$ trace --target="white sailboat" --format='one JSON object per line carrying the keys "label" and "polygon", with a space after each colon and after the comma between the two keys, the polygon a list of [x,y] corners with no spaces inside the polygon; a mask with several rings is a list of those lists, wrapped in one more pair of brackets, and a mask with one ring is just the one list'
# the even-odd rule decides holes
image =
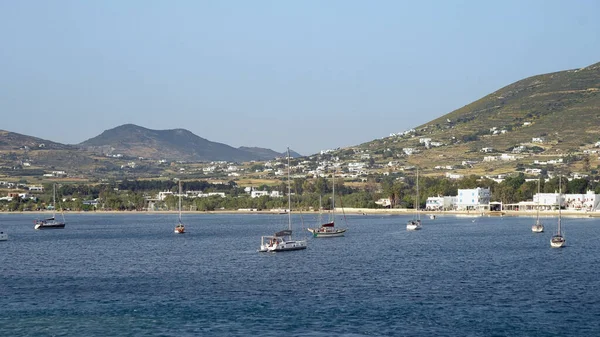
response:
{"label": "white sailboat", "polygon": [[406,227],[407,230],[418,230],[422,229],[422,225],[420,217],[419,204],[419,174],[418,169],[417,167],[416,188],[416,196],[415,203],[416,215],[413,219],[408,221]]}
{"label": "white sailboat", "polygon": [[544,231],[544,227],[539,218],[540,198],[540,180],[538,177],[538,193],[537,212],[537,216],[536,223],[533,225],[532,226],[531,231],[535,233],[540,233]]}
{"label": "white sailboat", "polygon": [[559,189],[558,204],[559,212],[558,216],[557,233],[553,236],[552,237],[550,242],[552,248],[561,248],[565,246],[566,242],[566,241],[562,233],[561,222],[561,215],[562,193],[561,189],[562,185],[561,182],[561,178],[559,175]]}
{"label": "white sailboat", "polygon": [[179,200],[178,204],[179,210],[178,223],[175,227],[173,232],[177,234],[181,234],[185,233],[185,226],[182,221],[182,212],[181,201],[182,195],[181,180],[179,180]]}
{"label": "white sailboat", "polygon": [[290,171],[290,158],[289,147],[287,151],[288,161],[288,206],[289,210],[288,215],[288,229],[277,232],[271,236],[262,236],[261,241],[260,252],[275,252],[299,250],[306,249],[307,247],[307,240],[293,240],[292,236],[291,213],[292,210],[291,205],[291,194]]}
{"label": "white sailboat", "polygon": [[38,230],[45,229],[63,229],[65,226],[64,214],[61,213],[63,220],[62,222],[56,220],[56,183],[53,186],[53,203],[52,207],[53,213],[52,217],[50,218],[39,220],[34,220],[34,225],[35,223],[34,229]]}
{"label": "white sailboat", "polygon": [[312,233],[314,238],[322,238],[339,237],[344,236],[347,229],[345,228],[336,228],[335,225],[335,170],[333,175],[332,209],[331,216],[328,222],[321,224],[321,226],[317,228],[307,228]]}

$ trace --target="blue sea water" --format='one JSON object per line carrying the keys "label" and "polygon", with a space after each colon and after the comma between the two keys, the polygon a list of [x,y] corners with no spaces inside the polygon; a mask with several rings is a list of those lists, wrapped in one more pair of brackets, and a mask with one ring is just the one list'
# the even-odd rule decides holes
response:
{"label": "blue sea water", "polygon": [[[349,230],[343,238],[315,239],[306,234],[308,250],[279,253],[257,253],[261,237],[287,227],[287,215],[226,215],[206,214],[184,215],[187,233],[182,235],[173,234],[176,215],[152,214],[86,214],[68,215],[66,229],[39,231],[33,229],[33,216],[25,214],[0,214],[0,230],[9,233],[9,241],[0,242],[0,336],[426,336],[600,336],[600,276],[597,269],[600,256],[600,220],[588,218],[563,218],[568,247],[552,250],[549,243],[556,226],[556,218],[543,218],[547,232],[535,235],[530,229],[534,219],[525,217],[483,217],[473,218],[442,216],[434,220],[424,219],[423,230],[412,232],[405,231],[406,216],[347,216]],[[315,217],[304,216],[305,226],[315,224]],[[296,221],[296,233],[303,236]]]}

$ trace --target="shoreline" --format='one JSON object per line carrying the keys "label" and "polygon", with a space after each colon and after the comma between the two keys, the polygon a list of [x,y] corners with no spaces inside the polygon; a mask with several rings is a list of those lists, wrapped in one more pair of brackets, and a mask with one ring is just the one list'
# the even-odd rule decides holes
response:
{"label": "shoreline", "polygon": [[[525,216],[536,217],[537,211],[485,211],[481,212],[473,211],[421,211],[420,213],[425,217],[430,215],[441,216],[453,216],[476,217],[487,216],[485,217]],[[359,215],[412,215],[417,213],[412,209],[390,209],[347,208],[336,210],[336,214]],[[283,210],[226,210],[204,211],[182,211],[182,214],[264,214],[279,215],[288,214]],[[71,214],[167,214],[178,214],[178,210],[168,211],[113,211],[98,210],[94,211],[68,211],[62,212],[66,215]],[[561,215],[567,217],[579,217],[600,218],[600,211],[592,211],[562,210]],[[2,211],[0,214],[28,214],[41,216],[44,215],[51,215],[52,211],[32,211],[10,212]],[[558,210],[545,210],[540,212],[540,217],[558,217]],[[318,214],[318,211],[295,212],[292,210],[292,214]],[[323,212],[323,214],[327,214],[331,212]]]}

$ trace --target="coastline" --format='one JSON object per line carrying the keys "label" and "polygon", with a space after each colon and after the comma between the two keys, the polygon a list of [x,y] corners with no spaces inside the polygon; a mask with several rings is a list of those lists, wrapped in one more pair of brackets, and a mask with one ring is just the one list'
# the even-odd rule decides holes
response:
{"label": "coastline", "polygon": [[[421,211],[423,216],[435,215],[436,216],[450,216],[479,217],[483,216],[490,217],[496,216],[501,217],[519,216],[536,217],[537,211],[485,211],[481,212],[475,211]],[[413,209],[381,209],[359,208],[345,208],[343,209],[336,209],[336,214],[359,215],[412,215],[416,213]],[[204,211],[182,211],[182,214],[270,214],[275,215],[288,214],[283,210],[252,210],[245,209],[241,210],[226,210]],[[178,214],[178,210],[168,211],[115,211],[98,210],[94,211],[68,211],[62,212],[66,215],[73,214],[169,214]],[[562,210],[561,215],[565,217],[573,217],[600,218],[600,211],[593,212],[572,210]],[[9,212],[3,211],[0,214],[30,214],[36,216],[51,215],[52,211],[33,211]],[[558,210],[545,210],[540,212],[540,217],[558,217]],[[304,214],[318,214],[317,211],[293,212],[291,213]]]}

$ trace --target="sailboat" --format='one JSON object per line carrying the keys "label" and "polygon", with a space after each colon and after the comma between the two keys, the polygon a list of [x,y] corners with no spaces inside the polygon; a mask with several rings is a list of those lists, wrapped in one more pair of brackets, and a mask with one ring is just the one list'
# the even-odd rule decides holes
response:
{"label": "sailboat", "polygon": [[419,174],[418,169],[417,167],[416,186],[416,196],[415,203],[416,215],[413,219],[408,221],[407,224],[406,229],[409,230],[420,230],[422,227],[420,216],[419,205]]}
{"label": "sailboat", "polygon": [[298,250],[307,249],[307,240],[293,240],[292,236],[291,215],[292,210],[291,205],[291,195],[290,172],[290,158],[289,147],[287,151],[288,161],[288,209],[289,207],[288,216],[288,229],[277,232],[273,235],[269,236],[262,236],[261,241],[260,252],[274,252]]}
{"label": "sailboat", "polygon": [[45,229],[63,229],[65,226],[64,214],[61,213],[63,218],[62,222],[56,220],[56,183],[53,186],[53,204],[52,206],[53,214],[51,218],[44,219],[40,220],[34,220],[34,225],[35,223],[34,229],[38,230]]}
{"label": "sailboat", "polygon": [[536,233],[540,233],[544,231],[544,227],[539,218],[540,198],[540,180],[538,177],[538,193],[537,212],[537,216],[536,223],[533,225],[532,226],[531,230]]}
{"label": "sailboat", "polygon": [[178,205],[179,209],[178,223],[175,227],[173,232],[177,234],[181,234],[185,233],[185,227],[182,221],[182,213],[181,201],[182,195],[181,180],[179,180],[179,201]]}
{"label": "sailboat", "polygon": [[560,248],[565,246],[566,241],[563,235],[562,236],[561,221],[561,215],[562,193],[561,188],[562,186],[560,176],[559,177],[559,189],[558,204],[559,212],[558,216],[557,233],[553,236],[552,237],[550,242],[552,248]]}
{"label": "sailboat", "polygon": [[307,228],[313,235],[313,237],[318,238],[339,237],[344,236],[347,229],[335,228],[335,171],[333,174],[333,183],[332,210],[330,220],[326,223],[321,224],[320,228]]}

